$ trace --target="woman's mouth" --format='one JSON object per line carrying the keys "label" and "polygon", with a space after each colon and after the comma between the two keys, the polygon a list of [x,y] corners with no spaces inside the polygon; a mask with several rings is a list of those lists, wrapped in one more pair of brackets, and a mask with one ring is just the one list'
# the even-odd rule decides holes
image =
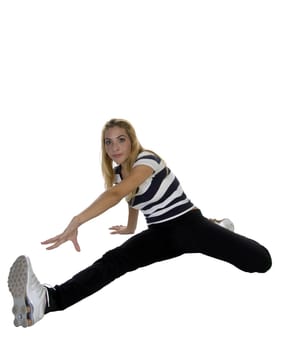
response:
{"label": "woman's mouth", "polygon": [[115,154],[111,156],[113,157],[112,158],[116,159],[121,157],[123,155],[121,154]]}

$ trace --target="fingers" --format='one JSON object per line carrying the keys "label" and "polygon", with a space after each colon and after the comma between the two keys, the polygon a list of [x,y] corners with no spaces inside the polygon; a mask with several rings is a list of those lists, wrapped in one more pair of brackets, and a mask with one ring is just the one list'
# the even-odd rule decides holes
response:
{"label": "fingers", "polygon": [[60,235],[58,235],[54,237],[41,242],[41,244],[45,245],[46,244],[50,244],[55,242],[59,239]]}
{"label": "fingers", "polygon": [[80,246],[76,237],[72,240],[72,242],[76,251],[78,252],[82,251],[81,250]]}
{"label": "fingers", "polygon": [[81,249],[76,236],[72,238],[68,239],[63,235],[59,235],[49,239],[42,242],[40,243],[43,245],[51,244],[50,246],[45,249],[50,250],[57,248],[61,245],[69,240],[73,243],[75,250],[79,252],[81,251]]}
{"label": "fingers", "polygon": [[44,241],[40,244],[47,245],[51,245],[45,249],[50,250],[55,249],[64,243],[68,241],[72,242],[75,249],[75,250],[79,252],[81,250],[77,239],[78,233],[78,225],[75,221],[74,219],[73,219],[64,231],[64,232],[58,235]]}
{"label": "fingers", "polygon": [[125,226],[120,225],[118,226],[114,226],[109,229],[114,230],[109,233],[111,234],[119,234],[121,235],[134,233]]}
{"label": "fingers", "polygon": [[58,242],[46,248],[46,250],[52,250],[59,247],[63,242]]}
{"label": "fingers", "polygon": [[44,245],[51,244],[53,244],[46,248],[47,250],[51,250],[56,248],[60,246],[62,244],[66,242],[67,241],[60,236],[62,235],[59,235],[49,239],[42,242],[40,243]]}
{"label": "fingers", "polygon": [[122,230],[126,229],[125,228],[125,226],[121,225],[117,225],[110,227],[109,230],[113,230],[109,233],[112,234],[120,234]]}
{"label": "fingers", "polygon": [[125,226],[122,225],[116,225],[109,228],[111,230],[115,230],[115,231],[119,230]]}

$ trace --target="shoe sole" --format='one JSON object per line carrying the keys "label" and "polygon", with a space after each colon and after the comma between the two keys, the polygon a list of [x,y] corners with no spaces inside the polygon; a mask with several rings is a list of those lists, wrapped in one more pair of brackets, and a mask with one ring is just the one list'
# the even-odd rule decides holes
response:
{"label": "shoe sole", "polygon": [[27,296],[28,272],[30,264],[29,259],[25,256],[19,256],[16,260],[12,266],[9,273],[8,282],[8,286],[14,300],[12,311],[15,316],[14,324],[17,328],[18,326],[27,327],[33,325],[32,317],[33,311],[33,307]]}

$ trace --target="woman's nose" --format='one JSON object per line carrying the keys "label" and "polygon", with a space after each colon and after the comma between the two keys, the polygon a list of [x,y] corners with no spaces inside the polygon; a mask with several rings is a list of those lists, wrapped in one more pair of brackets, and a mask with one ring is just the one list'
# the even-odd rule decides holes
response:
{"label": "woman's nose", "polygon": [[113,151],[115,151],[119,150],[119,143],[115,141],[115,143],[114,141],[112,145]]}

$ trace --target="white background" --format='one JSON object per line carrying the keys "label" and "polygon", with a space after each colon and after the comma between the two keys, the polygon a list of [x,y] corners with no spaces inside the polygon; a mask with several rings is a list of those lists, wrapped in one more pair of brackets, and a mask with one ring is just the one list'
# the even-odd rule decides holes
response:
{"label": "white background", "polygon": [[[132,1],[7,1],[0,4],[0,82],[1,216],[2,251],[0,269],[1,347],[28,349],[72,348],[97,349],[231,349],[283,349],[282,323],[283,315],[283,130],[281,122],[283,118],[283,12],[280,1],[204,1]],[[81,253],[77,253],[69,243],[52,252],[46,251],[39,242],[61,232],[73,216],[90,204],[103,189],[100,165],[100,135],[103,124],[112,117],[122,117],[132,122],[143,145],[160,153],[180,180],[188,196],[209,217],[230,217],[235,223],[236,231],[260,242],[270,249],[273,259],[273,268],[266,274],[246,274],[227,264],[199,255],[185,256],[136,271],[119,279],[91,297],[62,312],[48,315],[39,323],[29,329],[15,328],[11,311],[12,299],[7,287],[7,278],[10,266],[19,254],[29,255],[36,273],[41,282],[53,285],[64,281],[99,258],[104,252],[122,243],[128,237],[108,235],[108,227],[114,224],[125,224],[127,213],[125,201],[80,229]],[[139,231],[146,226],[142,215],[139,220]]]}

